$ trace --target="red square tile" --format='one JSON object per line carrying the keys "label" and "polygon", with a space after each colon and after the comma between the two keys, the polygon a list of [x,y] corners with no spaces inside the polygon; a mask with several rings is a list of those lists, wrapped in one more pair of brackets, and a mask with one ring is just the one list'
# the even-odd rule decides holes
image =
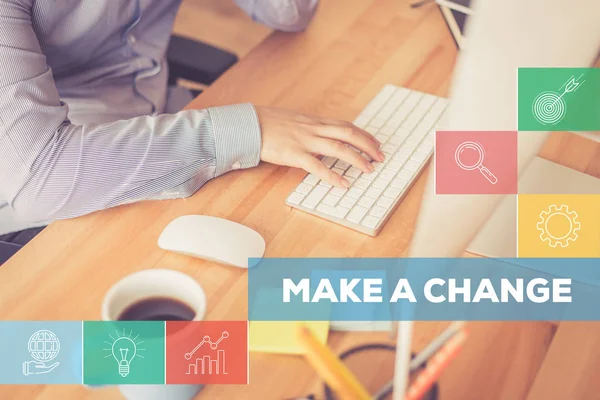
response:
{"label": "red square tile", "polygon": [[248,370],[248,350],[247,321],[168,321],[166,327],[166,384],[247,384]]}
{"label": "red square tile", "polygon": [[517,160],[517,131],[436,131],[435,163],[436,189],[436,194],[516,194],[518,177]]}

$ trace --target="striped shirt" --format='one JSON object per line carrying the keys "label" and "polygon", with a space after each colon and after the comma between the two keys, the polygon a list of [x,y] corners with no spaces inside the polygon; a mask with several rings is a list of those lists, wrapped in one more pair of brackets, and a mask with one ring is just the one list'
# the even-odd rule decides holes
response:
{"label": "striped shirt", "polygon": [[[257,115],[252,105],[245,104],[177,112],[190,98],[168,89],[165,53],[180,0],[0,0],[0,160],[0,234],[59,219],[75,217],[94,211],[144,199],[180,198],[190,196],[210,179],[234,169],[254,167],[259,162],[261,139]],[[308,23],[316,7],[317,0],[235,0],[237,4],[255,19],[277,29],[295,31],[303,29]]]}

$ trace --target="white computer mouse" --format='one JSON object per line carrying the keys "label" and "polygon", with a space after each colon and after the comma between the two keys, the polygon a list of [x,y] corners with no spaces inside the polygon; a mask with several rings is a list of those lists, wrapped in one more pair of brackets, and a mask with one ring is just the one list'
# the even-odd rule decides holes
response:
{"label": "white computer mouse", "polygon": [[163,249],[204,259],[218,262],[242,268],[248,268],[248,258],[262,258],[265,250],[265,241],[259,233],[241,224],[220,218],[201,215],[186,215],[173,220],[163,231],[158,240],[158,246]]}

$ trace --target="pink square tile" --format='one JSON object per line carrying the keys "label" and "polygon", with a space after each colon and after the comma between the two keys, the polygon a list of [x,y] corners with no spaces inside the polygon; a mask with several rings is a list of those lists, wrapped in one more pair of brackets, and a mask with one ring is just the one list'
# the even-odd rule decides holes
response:
{"label": "pink square tile", "polygon": [[435,163],[436,181],[436,194],[517,194],[517,131],[436,131]]}

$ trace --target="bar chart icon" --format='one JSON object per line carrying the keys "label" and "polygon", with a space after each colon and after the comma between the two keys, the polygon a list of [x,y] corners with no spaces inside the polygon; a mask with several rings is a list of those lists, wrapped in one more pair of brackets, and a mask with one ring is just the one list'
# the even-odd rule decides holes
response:
{"label": "bar chart icon", "polygon": [[189,364],[186,375],[192,374],[196,375],[200,374],[205,375],[227,375],[225,350],[219,350],[218,348],[221,341],[229,337],[229,333],[227,331],[223,331],[219,339],[213,342],[208,335],[204,336],[202,341],[191,351],[185,354],[184,357],[187,360],[192,360],[196,352],[206,344],[208,344],[212,350],[216,350],[216,358],[214,358],[209,355],[203,355],[195,358],[194,362]]}

